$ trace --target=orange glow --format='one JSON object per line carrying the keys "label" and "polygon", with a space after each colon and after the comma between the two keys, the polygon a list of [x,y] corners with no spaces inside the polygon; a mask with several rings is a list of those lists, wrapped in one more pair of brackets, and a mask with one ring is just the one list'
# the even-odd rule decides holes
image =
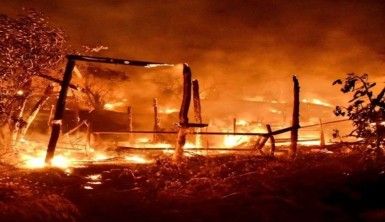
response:
{"label": "orange glow", "polygon": [[103,105],[103,109],[108,110],[114,110],[118,108],[123,107],[125,104],[122,102],[108,102],[110,103],[106,103]]}
{"label": "orange glow", "polygon": [[311,99],[303,99],[301,102],[305,103],[310,104],[318,105],[328,107],[332,107],[334,106],[330,104],[319,99],[315,98]]}
{"label": "orange glow", "polygon": [[130,155],[125,157],[125,160],[131,163],[141,164],[145,164],[152,163],[153,161],[148,159],[143,156],[137,155]]}
{"label": "orange glow", "polygon": [[[23,162],[22,166],[23,168],[27,168],[34,169],[43,168],[46,166],[45,161],[45,152],[41,152],[36,155],[37,156],[29,155],[23,155],[21,158],[22,162]],[[51,162],[51,166],[63,169],[67,169],[71,164],[71,159],[68,157],[59,154],[54,157]]]}
{"label": "orange glow", "polygon": [[224,138],[223,145],[227,148],[231,148],[241,144],[249,141],[249,137],[244,136],[232,135],[225,135]]}
{"label": "orange glow", "polygon": [[175,108],[171,108],[167,107],[165,108],[161,108],[159,111],[159,113],[168,114],[175,113],[179,112],[179,109]]}

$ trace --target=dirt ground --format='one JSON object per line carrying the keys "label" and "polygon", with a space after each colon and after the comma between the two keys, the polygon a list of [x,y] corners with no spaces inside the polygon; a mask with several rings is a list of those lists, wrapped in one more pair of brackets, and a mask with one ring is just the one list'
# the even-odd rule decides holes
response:
{"label": "dirt ground", "polygon": [[385,221],[385,161],[364,161],[361,154],[353,152],[347,154],[337,152],[333,154],[319,153],[303,153],[294,161],[283,158],[273,158],[249,155],[204,157],[200,156],[190,158],[180,165],[176,165],[166,158],[149,165],[96,165],[73,169],[70,174],[57,169],[31,170],[24,170],[6,166],[0,167],[0,221],[85,221],[89,222],[108,221],[251,221]]}

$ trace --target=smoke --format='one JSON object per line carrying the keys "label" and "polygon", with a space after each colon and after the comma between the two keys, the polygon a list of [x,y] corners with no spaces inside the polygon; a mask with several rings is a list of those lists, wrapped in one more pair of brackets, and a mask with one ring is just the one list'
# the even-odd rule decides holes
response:
{"label": "smoke", "polygon": [[331,1],[316,0],[304,1],[297,0],[291,1],[212,1],[199,0],[195,1],[109,1],[93,0],[75,1],[53,0],[3,0],[0,9],[3,13],[16,14],[24,6],[42,10],[54,23],[66,30],[73,47],[101,44],[110,47],[103,55],[108,56],[150,60],[171,63],[187,62],[191,65],[194,76],[200,80],[203,94],[211,95],[215,94],[216,98],[237,99],[254,96],[267,96],[274,99],[291,100],[291,74],[297,74],[301,83],[301,97],[306,98],[321,98],[333,104],[340,103],[342,98],[337,89],[331,86],[332,80],[342,77],[346,72],[368,73],[376,80],[384,76],[385,42],[385,1],[347,1],[343,0]]}

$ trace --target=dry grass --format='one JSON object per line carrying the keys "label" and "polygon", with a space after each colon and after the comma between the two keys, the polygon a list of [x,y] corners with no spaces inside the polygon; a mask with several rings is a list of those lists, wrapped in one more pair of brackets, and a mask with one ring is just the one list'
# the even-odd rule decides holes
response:
{"label": "dry grass", "polygon": [[[385,199],[385,187],[384,162],[370,163],[362,162],[359,154],[304,154],[294,161],[261,157],[251,155],[243,156],[194,157],[178,165],[173,164],[169,159],[162,159],[151,165],[139,166],[94,166],[75,170],[70,176],[56,170],[42,171],[27,171],[13,170],[2,174],[0,194],[0,221],[8,221],[151,221],[305,221],[380,221],[384,219]],[[102,173],[102,185],[93,185],[93,190],[86,190],[82,187],[87,184],[86,175]],[[17,183],[9,185],[3,181],[16,181]]]}

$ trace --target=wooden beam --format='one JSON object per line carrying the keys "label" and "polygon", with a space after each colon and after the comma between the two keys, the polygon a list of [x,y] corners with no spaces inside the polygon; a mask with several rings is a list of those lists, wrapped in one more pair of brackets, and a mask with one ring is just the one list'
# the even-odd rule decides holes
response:
{"label": "wooden beam", "polygon": [[81,61],[91,62],[100,63],[104,63],[115,64],[133,66],[138,66],[148,68],[163,66],[173,66],[173,64],[169,64],[160,62],[154,62],[144,61],[132,60],[115,58],[103,57],[88,56],[78,55],[68,55],[67,58],[74,61],[76,60]]}
{"label": "wooden beam", "polygon": [[189,122],[188,115],[191,99],[191,90],[192,84],[191,80],[192,76],[190,67],[189,67],[187,63],[183,64],[183,95],[182,102],[179,114],[179,122],[180,126],[182,126],[187,127]]}
{"label": "wooden beam", "polygon": [[269,137],[271,145],[270,155],[273,156],[274,156],[275,148],[276,148],[275,144],[275,140],[273,135],[272,134],[272,130],[270,125],[268,123],[266,126],[268,132],[270,136]]}
{"label": "wooden beam", "polygon": [[182,102],[179,114],[179,127],[180,127],[178,132],[175,151],[174,155],[174,159],[176,162],[180,162],[180,161],[183,157],[183,151],[186,140],[186,135],[187,137],[189,123],[188,114],[189,109],[191,101],[191,100],[192,76],[190,67],[186,64],[187,63],[183,64],[183,95]]}
{"label": "wooden beam", "polygon": [[[154,121],[154,125],[153,129],[156,133],[156,131],[160,131],[160,122],[158,112],[158,102],[157,98],[153,98],[153,107]],[[155,133],[153,135],[153,141],[151,142],[155,143],[159,142],[159,134]]]}
{"label": "wooden beam", "polygon": [[[192,81],[193,99],[194,115],[196,123],[202,124],[202,123],[201,104],[199,90],[199,84],[198,80],[194,80]],[[197,147],[202,147],[202,137],[200,134],[196,134],[195,137],[195,143]],[[201,129],[196,127],[195,132],[201,132]]]}
{"label": "wooden beam", "polygon": [[72,76],[72,72],[74,68],[75,64],[75,60],[69,59],[68,59],[63,78],[61,85],[61,88],[57,102],[56,107],[54,118],[52,122],[52,129],[50,138],[45,159],[46,164],[50,164],[55,152],[56,145],[58,140],[61,129],[62,121],[65,109],[65,108],[67,93],[70,83]]}
{"label": "wooden beam", "polygon": [[299,104],[300,106],[299,93],[300,91],[299,82],[296,76],[294,74],[293,79],[293,90],[294,94],[293,103],[292,124],[291,137],[291,145],[289,150],[289,154],[291,158],[295,158],[297,154],[298,133],[298,128],[300,128],[299,121]]}
{"label": "wooden beam", "polygon": [[320,125],[320,147],[323,148],[325,147],[325,140],[324,131],[323,124],[321,119],[319,119]]}
{"label": "wooden beam", "polygon": [[[128,119],[128,130],[129,132],[133,131],[133,117],[132,108],[130,105],[127,109]],[[129,133],[128,137],[130,144],[133,140],[133,134],[131,133]]]}

